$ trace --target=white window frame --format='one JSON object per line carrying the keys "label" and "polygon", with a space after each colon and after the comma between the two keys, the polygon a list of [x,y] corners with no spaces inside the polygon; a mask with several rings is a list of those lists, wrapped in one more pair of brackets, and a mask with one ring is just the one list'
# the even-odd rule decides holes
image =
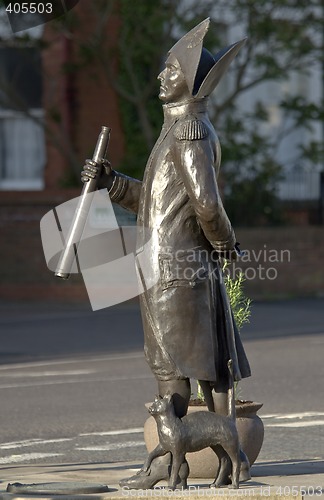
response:
{"label": "white window frame", "polygon": [[[41,168],[39,177],[31,178],[33,179],[24,178],[23,173],[23,167],[21,177],[13,179],[0,177],[0,191],[11,190],[17,191],[26,190],[42,190],[44,187],[44,180],[43,175],[46,159],[45,136],[44,138],[43,147],[40,151],[38,160],[42,163],[43,168]],[[29,119],[24,113],[9,109],[0,109],[0,120],[20,118]],[[29,109],[30,120],[36,119],[40,122],[38,126],[42,127],[42,120],[44,119],[45,113],[43,109]],[[23,155],[21,159],[22,166],[23,166],[24,160]]]}

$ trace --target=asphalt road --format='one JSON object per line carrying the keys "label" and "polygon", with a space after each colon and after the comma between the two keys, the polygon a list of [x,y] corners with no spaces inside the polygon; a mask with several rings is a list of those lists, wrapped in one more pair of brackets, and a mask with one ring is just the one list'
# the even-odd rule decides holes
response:
{"label": "asphalt road", "polygon": [[[113,307],[93,312],[89,304],[80,305],[45,303],[10,303],[0,302],[0,364],[20,361],[52,359],[58,359],[77,355],[110,354],[114,352],[126,352],[143,349],[143,337],[140,313],[137,303],[129,302]],[[243,340],[259,340],[309,334],[320,334],[324,332],[324,299],[299,299],[290,301],[268,302],[257,302],[252,305],[252,314],[250,323],[244,326],[241,333]]]}
{"label": "asphalt road", "polygon": [[[144,404],[155,396],[156,385],[143,357],[140,315],[136,304],[128,304],[94,313],[88,307],[71,305],[25,304],[9,304],[0,304],[0,464],[27,463],[80,463],[131,460],[142,462],[145,456],[142,429],[147,414]],[[322,385],[324,377],[324,301],[310,299],[254,304],[251,323],[244,328],[242,335],[253,372],[253,377],[241,383],[241,398],[264,402],[264,406],[260,412],[265,425],[265,441],[259,460],[264,461],[322,459],[324,464],[324,402]]]}

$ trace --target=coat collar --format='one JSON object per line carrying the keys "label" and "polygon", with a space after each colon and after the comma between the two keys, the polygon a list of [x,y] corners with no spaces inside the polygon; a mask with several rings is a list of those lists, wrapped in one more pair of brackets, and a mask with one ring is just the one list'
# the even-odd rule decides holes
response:
{"label": "coat collar", "polygon": [[164,123],[167,124],[170,122],[175,121],[189,114],[204,113],[207,109],[208,98],[204,98],[200,99],[191,99],[182,103],[169,103],[163,105],[164,119]]}

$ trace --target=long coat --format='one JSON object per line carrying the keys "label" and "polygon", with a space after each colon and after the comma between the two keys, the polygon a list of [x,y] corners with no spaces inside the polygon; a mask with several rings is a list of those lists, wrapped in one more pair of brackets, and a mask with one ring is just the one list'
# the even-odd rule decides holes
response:
{"label": "long coat", "polygon": [[[138,213],[137,255],[140,275],[145,291],[140,297],[144,334],[146,359],[155,376],[161,380],[192,378],[214,382],[227,376],[227,362],[230,357],[234,363],[234,374],[236,381],[251,374],[249,365],[231,313],[218,261],[218,252],[233,249],[235,242],[235,236],[219,195],[216,179],[220,163],[220,148],[218,139],[207,115],[207,99],[177,105],[164,105],[164,125],[148,161],[142,183],[117,173],[110,194],[112,200]],[[144,251],[145,244],[149,239],[149,250]]]}

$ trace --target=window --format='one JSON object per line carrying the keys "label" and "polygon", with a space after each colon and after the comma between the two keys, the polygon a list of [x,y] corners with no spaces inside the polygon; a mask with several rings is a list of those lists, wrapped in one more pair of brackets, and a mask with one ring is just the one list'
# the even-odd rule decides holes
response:
{"label": "window", "polygon": [[43,171],[45,160],[45,154],[44,133],[43,128],[38,122],[43,118],[43,114],[42,110],[31,110],[29,118],[20,113],[13,110],[0,110],[0,188],[8,190],[37,190],[43,188]]}
{"label": "window", "polygon": [[42,35],[42,30],[32,29],[22,33],[27,37],[24,42],[15,36],[11,35],[5,25],[6,18],[0,15],[0,33],[2,40],[0,47],[0,190],[37,190],[43,188],[43,173],[45,161],[45,139],[43,123],[42,94],[41,59],[39,49],[35,46],[34,39]]}

